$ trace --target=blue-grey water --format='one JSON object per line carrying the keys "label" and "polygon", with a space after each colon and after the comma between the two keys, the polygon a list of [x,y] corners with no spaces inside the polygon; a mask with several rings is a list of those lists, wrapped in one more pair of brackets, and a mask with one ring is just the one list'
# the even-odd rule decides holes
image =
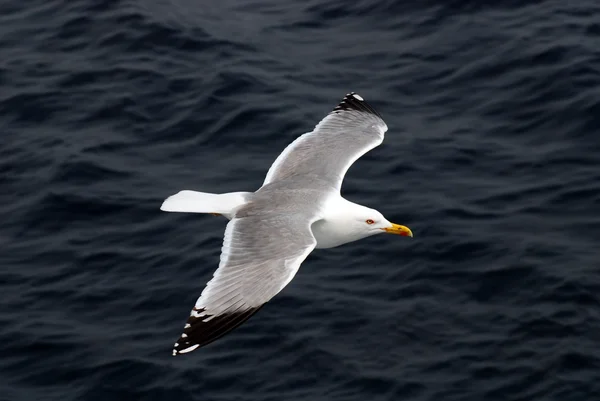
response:
{"label": "blue-grey water", "polygon": [[[0,5],[0,401],[53,400],[194,400],[593,401],[600,395],[600,6],[597,1],[467,1],[315,0],[292,2],[268,0],[231,1],[149,0],[5,0]],[[310,255],[291,284],[246,323],[217,342],[176,359],[170,352],[195,301],[218,264],[225,219],[211,216],[162,213],[161,200],[182,189],[218,192],[257,190],[273,160],[294,138],[310,129],[350,91],[356,91],[382,114],[389,128],[384,143],[364,156],[348,171],[343,188],[344,197],[380,210],[390,220],[411,227],[416,238],[377,236]]]}

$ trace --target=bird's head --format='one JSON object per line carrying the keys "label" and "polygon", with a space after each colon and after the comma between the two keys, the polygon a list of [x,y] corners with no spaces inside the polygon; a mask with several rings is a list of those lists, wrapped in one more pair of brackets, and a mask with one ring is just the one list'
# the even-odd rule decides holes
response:
{"label": "bird's head", "polygon": [[413,237],[413,233],[408,227],[390,222],[378,211],[373,209],[361,206],[360,209],[356,210],[354,214],[353,228],[358,231],[364,232],[364,237],[382,233],[386,233],[404,236]]}

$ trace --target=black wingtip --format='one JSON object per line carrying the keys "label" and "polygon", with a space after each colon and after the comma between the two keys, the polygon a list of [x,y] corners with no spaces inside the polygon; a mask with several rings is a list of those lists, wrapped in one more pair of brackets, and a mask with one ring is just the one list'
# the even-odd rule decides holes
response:
{"label": "black wingtip", "polygon": [[343,99],[333,110],[333,112],[339,112],[343,111],[354,110],[369,113],[377,116],[381,118],[381,115],[361,97],[361,96],[354,92],[350,92]]}
{"label": "black wingtip", "polygon": [[[174,346],[173,351],[173,356],[188,353],[208,344],[220,338],[242,324],[258,311],[262,307],[257,307],[219,315],[211,315],[205,314],[205,309],[193,309],[192,314],[187,321],[182,334]],[[202,316],[197,318],[194,314]]]}

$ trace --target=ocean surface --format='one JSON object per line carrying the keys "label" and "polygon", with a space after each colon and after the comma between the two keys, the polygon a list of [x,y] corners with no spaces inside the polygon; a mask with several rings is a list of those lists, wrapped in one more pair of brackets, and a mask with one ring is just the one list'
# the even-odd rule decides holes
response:
{"label": "ocean surface", "polygon": [[[369,1],[313,0],[305,1],[77,0],[5,0],[0,9],[0,401],[70,400],[469,401],[592,401],[600,398],[600,4],[596,1]],[[380,210],[389,220],[412,227],[415,237],[377,236],[310,255],[293,281],[249,321],[221,339],[190,354],[173,358],[170,352],[198,296],[217,267],[226,220],[211,215],[161,213],[162,200],[183,188],[214,193],[258,190],[271,163],[292,140],[311,129],[349,92],[354,90],[382,114],[389,128],[384,143],[357,161],[346,176],[342,191],[345,198]]]}

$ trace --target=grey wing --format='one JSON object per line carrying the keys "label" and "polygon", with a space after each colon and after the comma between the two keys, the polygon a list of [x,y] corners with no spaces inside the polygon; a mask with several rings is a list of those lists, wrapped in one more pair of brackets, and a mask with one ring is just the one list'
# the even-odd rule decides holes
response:
{"label": "grey wing", "polygon": [[293,278],[304,260],[317,244],[310,228],[312,221],[310,217],[301,214],[287,215],[263,215],[232,219],[228,224],[225,233],[220,263],[218,268],[198,299],[173,350],[173,355],[192,351],[217,339],[237,327],[258,311],[262,306],[285,287]]}
{"label": "grey wing", "polygon": [[313,131],[300,136],[283,151],[270,168],[264,181],[263,186],[272,182],[298,176],[306,176],[318,178],[328,181],[333,186],[340,190],[345,173],[354,162],[365,153],[382,143],[387,126],[379,114],[358,95],[350,92],[341,103],[318,124]]}

